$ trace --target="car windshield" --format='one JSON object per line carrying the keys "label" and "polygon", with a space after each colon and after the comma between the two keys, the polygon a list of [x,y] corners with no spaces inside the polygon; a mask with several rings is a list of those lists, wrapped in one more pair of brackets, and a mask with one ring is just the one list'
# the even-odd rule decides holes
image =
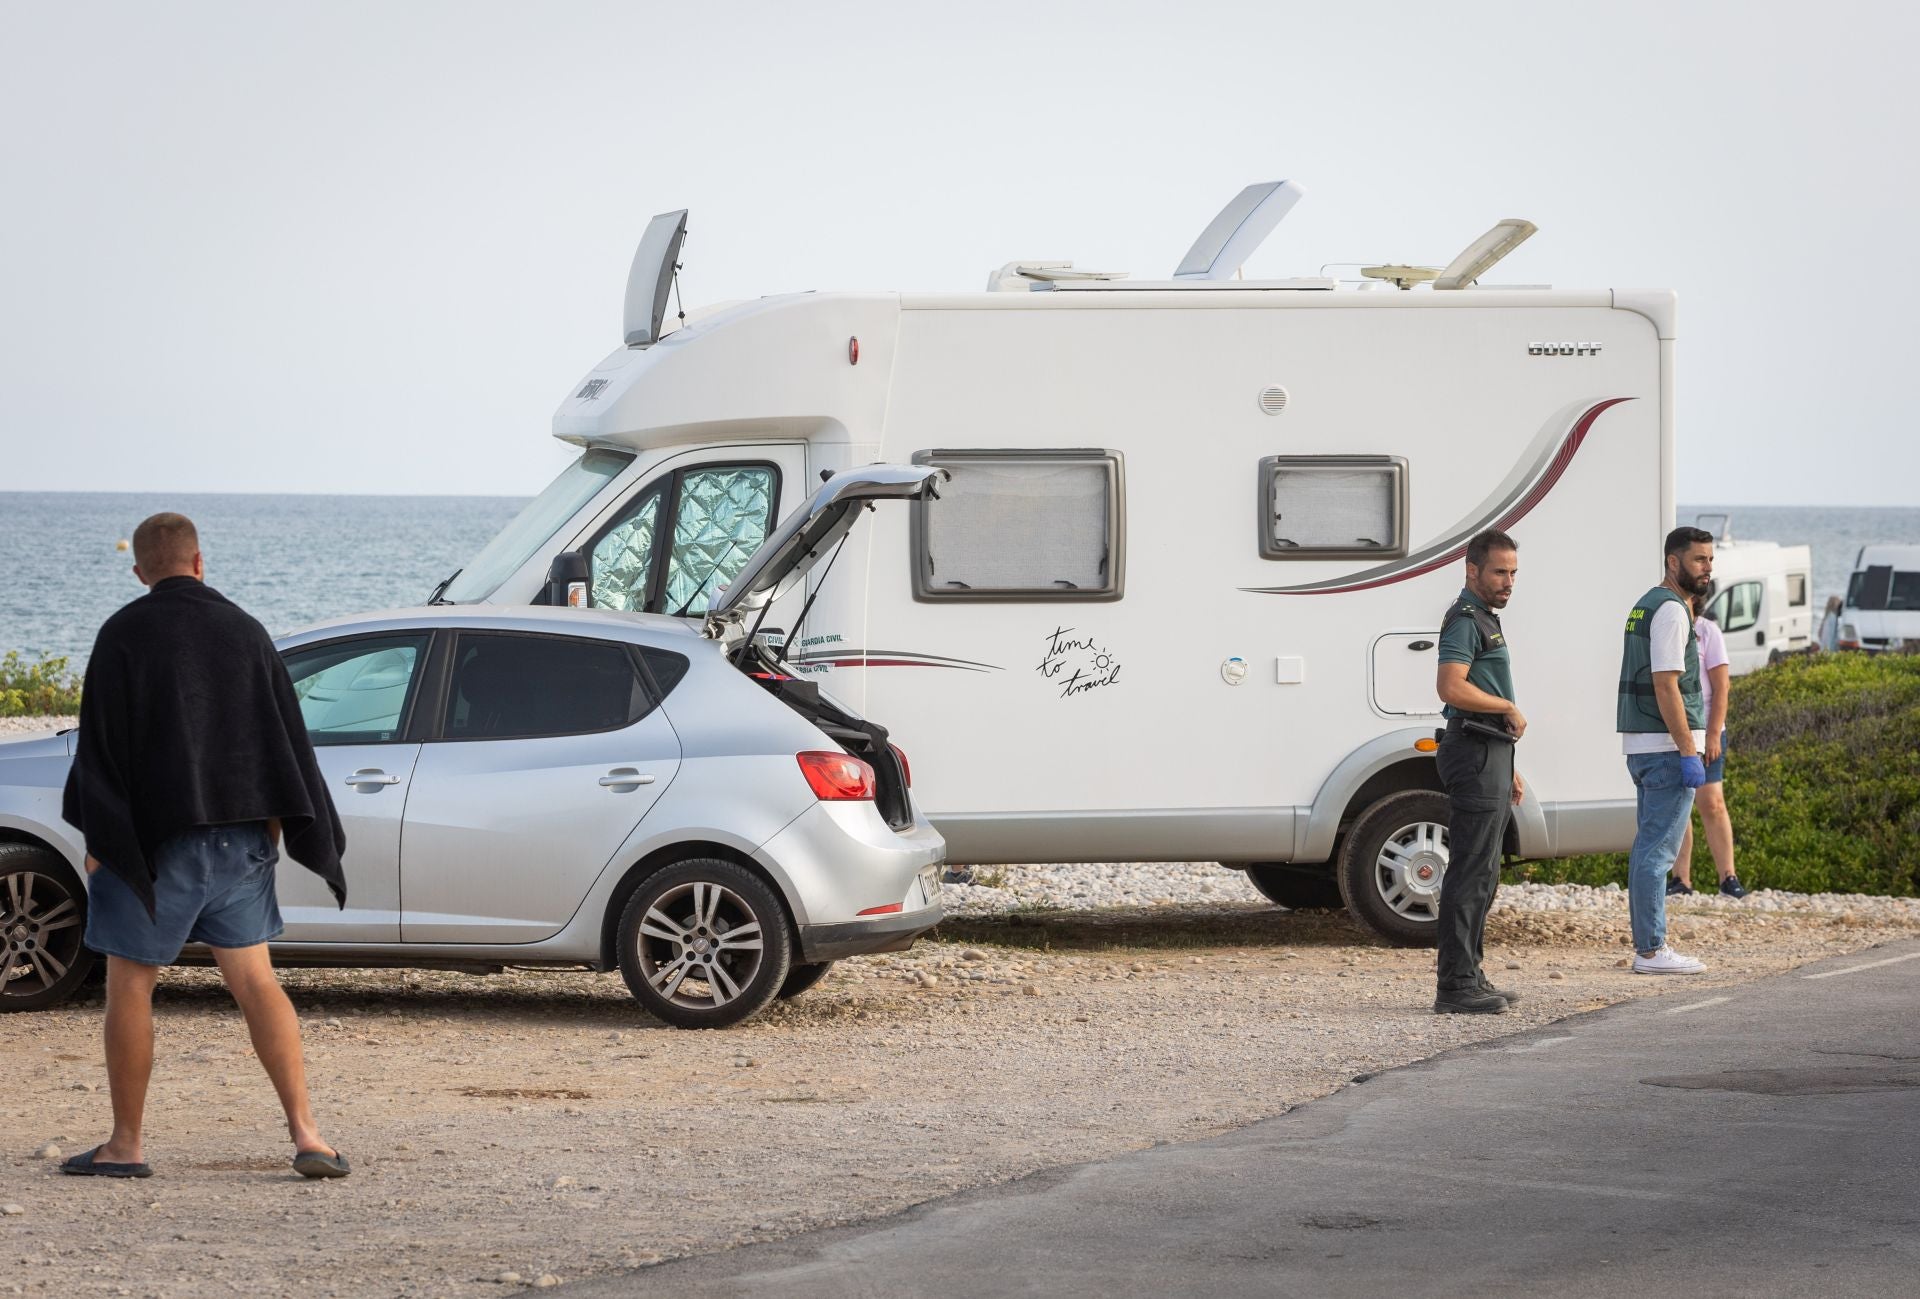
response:
{"label": "car windshield", "polygon": [[1920,572],[1904,572],[1896,571],[1893,576],[1887,606],[1887,610],[1920,610]]}
{"label": "car windshield", "polygon": [[562,472],[466,564],[444,593],[444,599],[453,602],[474,602],[488,597],[592,498],[635,459],[632,454],[601,449],[588,451]]}

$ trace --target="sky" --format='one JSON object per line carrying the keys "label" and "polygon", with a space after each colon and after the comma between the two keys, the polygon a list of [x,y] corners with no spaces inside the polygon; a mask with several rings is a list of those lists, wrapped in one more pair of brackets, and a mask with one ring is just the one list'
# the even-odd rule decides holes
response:
{"label": "sky", "polygon": [[619,339],[623,284],[638,236],[655,211],[691,209],[682,283],[687,305],[803,289],[975,290],[1005,260],[1052,257],[1164,279],[1217,209],[1248,182],[1292,177],[1309,193],[1245,268],[1255,278],[1314,273],[1328,262],[1443,262],[1499,218],[1525,217],[1541,227],[1497,278],[1570,287],[1671,287],[1679,290],[1679,498],[1738,504],[1920,504],[1920,451],[1906,397],[1917,342],[1904,256],[1920,218],[1912,142],[1920,115],[1911,62],[1920,10],[1885,3],[1500,5],[1476,3],[904,3],[398,2],[249,3],[10,0],[0,23],[0,490],[532,494],[573,454],[548,436],[553,408]]}

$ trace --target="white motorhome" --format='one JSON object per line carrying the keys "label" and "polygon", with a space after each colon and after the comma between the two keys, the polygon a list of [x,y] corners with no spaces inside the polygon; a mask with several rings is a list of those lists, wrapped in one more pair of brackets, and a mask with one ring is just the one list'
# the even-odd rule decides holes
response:
{"label": "white motorhome", "polygon": [[1863,546],[1857,554],[1840,614],[1837,647],[1875,652],[1920,647],[1920,545],[1874,544]]}
{"label": "white motorhome", "polygon": [[1714,573],[1715,593],[1707,603],[1705,614],[1720,626],[1725,641],[1732,675],[1743,675],[1789,654],[1803,653],[1813,646],[1814,629],[1811,602],[1812,559],[1810,546],[1735,539],[1728,514],[1700,516],[1698,525],[1715,534]]}
{"label": "white motorhome", "polygon": [[877,517],[772,607],[761,636],[786,637],[787,665],[895,727],[920,799],[960,862],[1215,860],[1248,868],[1263,893],[1290,906],[1345,900],[1366,923],[1398,941],[1430,940],[1445,857],[1446,806],[1434,770],[1436,637],[1471,534],[1497,525],[1521,543],[1522,581],[1505,619],[1530,730],[1518,753],[1526,789],[1507,848],[1529,858],[1626,849],[1634,831],[1634,798],[1614,730],[1621,627],[1630,604],[1660,577],[1660,541],[1674,520],[1674,293],[1664,290],[1506,288],[1474,281],[1534,227],[1505,221],[1445,268],[1372,266],[1365,281],[1232,278],[1299,190],[1286,183],[1250,187],[1220,214],[1171,278],[1141,281],[1044,261],[1007,263],[982,292],[798,293],[712,308],[661,332],[686,214],[655,219],[629,278],[626,340],[573,386],[552,427],[582,455],[435,596],[458,601],[538,602],[574,593],[595,606],[697,614],[819,478],[872,460],[936,463],[952,473],[939,501]]}

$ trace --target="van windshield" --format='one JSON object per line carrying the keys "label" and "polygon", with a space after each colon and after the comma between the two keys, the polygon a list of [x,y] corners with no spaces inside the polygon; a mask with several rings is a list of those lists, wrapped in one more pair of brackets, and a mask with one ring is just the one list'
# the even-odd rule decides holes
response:
{"label": "van windshield", "polygon": [[443,595],[450,602],[476,602],[487,598],[549,540],[572,517],[635,459],[633,454],[593,448],[566,468],[465,565]]}

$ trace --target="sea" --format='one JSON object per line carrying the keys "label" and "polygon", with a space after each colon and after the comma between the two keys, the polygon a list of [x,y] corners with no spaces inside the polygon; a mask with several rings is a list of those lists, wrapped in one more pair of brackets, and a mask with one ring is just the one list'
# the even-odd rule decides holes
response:
{"label": "sea", "polygon": [[[131,554],[117,549],[141,518],[165,509],[192,516],[200,532],[209,582],[279,634],[337,615],[422,603],[437,583],[458,568],[525,505],[525,497],[45,493],[0,493],[0,651],[17,650],[30,660],[49,655],[67,658],[71,671],[83,669],[95,631],[108,615],[143,591],[131,572]],[[1868,542],[1920,542],[1920,508],[1682,505],[1678,521],[1691,524],[1706,513],[1728,513],[1735,538],[1812,545],[1815,617],[1831,594],[1843,593],[1857,549]]]}

